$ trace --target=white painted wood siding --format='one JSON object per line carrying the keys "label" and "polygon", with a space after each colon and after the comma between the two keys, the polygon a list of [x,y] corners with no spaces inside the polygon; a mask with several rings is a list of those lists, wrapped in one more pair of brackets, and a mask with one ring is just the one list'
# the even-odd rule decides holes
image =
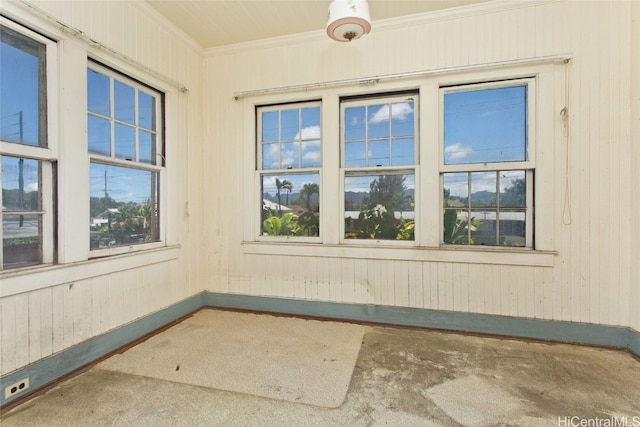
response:
{"label": "white painted wood siding", "polygon": [[40,1],[31,3],[57,20],[81,30],[89,37],[141,64],[133,65],[104,49],[95,49],[69,31],[60,31],[61,26],[53,23],[39,12],[20,2],[2,2],[3,11],[15,20],[60,41],[58,48],[61,89],[60,94],[61,115],[59,141],[61,152],[77,152],[60,162],[60,169],[79,168],[86,162],[86,134],[75,125],[86,121],[86,90],[83,86],[87,56],[92,56],[126,72],[132,71],[142,79],[157,80],[154,72],[186,85],[190,91],[185,95],[169,83],[161,82],[170,88],[167,97],[167,154],[168,192],[172,205],[162,212],[169,224],[165,238],[172,248],[147,254],[86,261],[89,243],[74,238],[74,228],[87,224],[86,217],[74,220],[88,199],[67,192],[66,188],[83,179],[77,176],[60,176],[60,253],[70,264],[23,272],[3,272],[0,281],[0,374],[4,375],[31,363],[181,301],[202,291],[201,264],[206,258],[197,256],[208,244],[193,219],[201,216],[203,186],[199,178],[204,160],[197,147],[201,140],[202,98],[202,53],[196,45],[157,17],[153,10],[138,2],[112,2]]}
{"label": "white painted wood siding", "polygon": [[[500,3],[468,7],[374,27],[371,34],[351,43],[338,44],[319,34],[208,50],[205,61],[206,107],[204,157],[216,160],[219,167],[206,172],[209,179],[224,184],[202,196],[212,219],[204,224],[205,234],[215,240],[215,261],[210,264],[206,288],[210,291],[341,302],[389,305],[615,325],[639,327],[638,236],[633,213],[638,211],[638,136],[633,149],[630,132],[633,121],[637,133],[638,107],[631,118],[631,84],[633,78],[637,105],[638,69],[631,73],[632,2],[545,1]],[[556,252],[551,266],[527,266],[449,262],[341,258],[339,250],[314,257],[247,253],[242,243],[246,221],[254,220],[245,207],[251,196],[251,144],[252,134],[243,132],[250,110],[232,98],[235,92],[486,63],[569,53],[575,58],[566,66],[558,65],[554,73],[553,96],[553,129],[544,129],[553,139],[553,152],[546,153],[536,166],[548,168],[552,176],[540,177],[551,203],[536,205],[537,215],[546,215],[551,224],[548,238]],[[568,143],[560,114],[567,98],[570,123]],[[565,93],[565,76],[570,83]],[[337,162],[333,157],[322,161]]]}

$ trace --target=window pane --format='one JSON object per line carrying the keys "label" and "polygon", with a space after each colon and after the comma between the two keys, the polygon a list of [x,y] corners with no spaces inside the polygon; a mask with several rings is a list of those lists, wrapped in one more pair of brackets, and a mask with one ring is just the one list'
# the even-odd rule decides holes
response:
{"label": "window pane", "polygon": [[297,139],[300,137],[299,116],[299,109],[293,110],[283,110],[281,113],[281,140],[285,141]]}
{"label": "window pane", "polygon": [[2,172],[0,179],[2,186],[3,265],[3,269],[22,267],[42,263],[42,214],[33,212],[41,210],[42,203],[41,190],[41,163],[36,160],[2,156],[1,161]]}
{"label": "window pane", "polygon": [[88,106],[88,111],[108,117],[111,117],[110,108],[110,81],[109,77],[91,69],[87,69],[87,84]]}
{"label": "window pane", "polygon": [[345,167],[362,167],[366,166],[366,159],[365,155],[366,145],[364,141],[358,141],[354,142],[345,142]]}
{"label": "window pane", "polygon": [[139,91],[138,94],[138,109],[139,107],[138,116],[138,125],[143,128],[151,130],[156,130],[155,109],[155,98],[143,92]]}
{"label": "window pane", "polygon": [[0,27],[0,138],[5,141],[35,146],[46,146],[46,77],[44,73],[45,67],[45,46],[5,27]]}
{"label": "window pane", "polygon": [[443,227],[443,242],[449,244],[469,244],[468,215],[469,191],[469,173],[449,173],[444,175],[443,180],[443,206],[444,210]]}
{"label": "window pane", "polygon": [[94,249],[159,241],[158,197],[159,193],[159,174],[156,172],[95,163],[90,164],[90,247]]}
{"label": "window pane", "polygon": [[299,142],[293,142],[291,143],[281,143],[282,150],[281,156],[281,168],[295,168],[299,167]]}
{"label": "window pane", "polygon": [[42,216],[38,214],[22,215],[14,215],[3,213],[2,217],[3,255],[3,269],[15,268],[42,263],[42,242],[41,236],[42,224]]}
{"label": "window pane", "polygon": [[526,85],[510,87],[445,93],[444,98],[444,164],[459,164],[516,161],[527,161],[526,146]]}
{"label": "window pane", "polygon": [[[468,244],[475,245],[497,246],[497,242],[496,238],[497,234],[497,226],[496,219],[498,215],[498,211],[494,209],[485,209],[471,210],[471,238]],[[462,215],[467,216],[466,211]]]}
{"label": "window pane", "polygon": [[148,132],[140,130],[138,134],[139,136],[139,162],[151,164],[156,164],[156,157],[155,134]]}
{"label": "window pane", "polygon": [[111,156],[111,134],[110,136],[111,129],[109,120],[99,118],[89,115],[88,118],[88,148],[90,153],[108,156]]}
{"label": "window pane", "polygon": [[302,118],[302,139],[319,139],[321,134],[320,129],[320,107],[314,107],[312,108],[302,108],[301,112]]}
{"label": "window pane", "polygon": [[314,167],[318,167],[321,165],[321,161],[320,140],[313,140],[309,141],[302,141],[302,159],[301,167],[306,168]]}
{"label": "window pane", "polygon": [[499,173],[500,175],[500,183],[503,191],[500,194],[500,207],[526,207],[526,178],[525,171],[504,171]]}
{"label": "window pane", "polygon": [[401,139],[396,139],[392,141],[392,166],[398,166],[411,165],[415,164],[414,155],[415,147],[413,138],[405,138]]}
{"label": "window pane", "polygon": [[367,138],[385,138],[389,137],[390,106],[388,103],[383,105],[373,105],[368,107],[368,131]]}
{"label": "window pane", "polygon": [[496,187],[497,173],[494,171],[490,172],[477,172],[471,173],[471,207],[496,207],[497,205]]}
{"label": "window pane", "polygon": [[271,143],[267,144],[262,144],[262,170],[276,169],[280,169],[280,145],[277,143]]}
{"label": "window pane", "polygon": [[[526,246],[526,240],[526,171],[499,171],[444,174],[444,243],[461,244],[503,246]],[[496,188],[503,188],[497,195]],[[467,194],[470,183],[471,195]]]}
{"label": "window pane", "polygon": [[368,162],[367,166],[389,166],[390,161],[389,144],[389,140],[383,140],[381,141],[369,141],[368,148],[369,146],[368,158]]}
{"label": "window pane", "polygon": [[364,139],[366,136],[365,128],[366,124],[365,115],[366,107],[354,107],[345,109],[345,140],[347,141],[359,139]]}
{"label": "window pane", "polygon": [[396,103],[392,104],[392,136],[397,137],[412,136],[415,134],[414,121],[414,112],[413,101],[408,102]]}
{"label": "window pane", "polygon": [[2,186],[2,212],[36,211],[40,210],[41,202],[40,194],[41,190],[40,185],[40,162],[35,160],[3,156],[1,157],[2,173],[0,179]]}
{"label": "window pane", "polygon": [[262,235],[280,235],[309,236],[314,237],[319,236],[319,174],[288,174],[284,175],[265,175],[261,176],[262,212],[261,218],[262,230]]}
{"label": "window pane", "polygon": [[115,137],[115,157],[126,160],[135,161],[135,131],[133,127],[123,125],[116,123],[114,127]]}
{"label": "window pane", "polygon": [[515,210],[511,211],[500,211],[499,230],[499,244],[502,246],[509,246],[522,247],[526,246],[526,214],[524,210]]}
{"label": "window pane", "polygon": [[272,142],[279,141],[279,111],[271,111],[267,112],[262,112],[262,135],[261,142]]}
{"label": "window pane", "polygon": [[135,90],[130,86],[116,80],[114,80],[114,116],[116,120],[122,121],[131,124],[135,124]]}
{"label": "window pane", "polygon": [[[372,105],[364,107],[344,107],[345,132],[343,141],[344,145],[344,167],[364,167],[401,166],[415,164],[415,143],[414,102],[412,98],[406,98],[407,101]],[[359,145],[360,141],[364,141],[364,145]]]}
{"label": "window pane", "polygon": [[345,177],[345,238],[372,239],[414,240],[415,174],[389,174],[387,175],[373,175],[351,176]]}
{"label": "window pane", "polygon": [[262,120],[261,133],[258,138],[262,157],[260,168],[264,170],[275,169],[293,169],[321,167],[321,148],[320,107],[291,108],[276,111],[258,111]]}

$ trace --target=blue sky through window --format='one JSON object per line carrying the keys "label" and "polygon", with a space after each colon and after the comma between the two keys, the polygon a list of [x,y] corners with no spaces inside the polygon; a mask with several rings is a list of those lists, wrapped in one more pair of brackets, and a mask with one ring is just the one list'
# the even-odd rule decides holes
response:
{"label": "blue sky through window", "polygon": [[[44,61],[44,46],[2,27],[2,41],[0,45],[0,62],[1,66],[0,79],[0,136],[1,140],[36,146],[40,145],[39,136],[39,106],[40,78],[39,74],[40,66],[40,61]],[[25,49],[21,49],[10,44],[13,41]]]}
{"label": "blue sky through window", "polygon": [[344,114],[344,161],[345,167],[370,167],[403,166],[415,164],[415,121],[414,101],[409,97],[406,101],[345,108]]}
{"label": "blue sky through window", "polygon": [[448,165],[455,164],[486,163],[527,160],[526,133],[527,126],[526,117],[526,85],[519,86],[483,89],[445,93],[444,98],[444,163]]}

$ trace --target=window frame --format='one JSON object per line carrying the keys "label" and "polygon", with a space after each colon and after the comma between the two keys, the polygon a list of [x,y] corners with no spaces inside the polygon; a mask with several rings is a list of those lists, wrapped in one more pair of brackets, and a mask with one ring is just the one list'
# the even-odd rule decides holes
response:
{"label": "window frame", "polygon": [[[146,171],[157,174],[157,198],[155,204],[157,210],[158,232],[158,240],[146,243],[126,244],[105,248],[91,249],[89,244],[89,259],[154,249],[166,246],[166,212],[167,178],[165,138],[166,138],[165,119],[165,102],[166,92],[145,83],[126,71],[105,65],[99,59],[87,58],[85,70],[85,76],[89,69],[109,77],[110,115],[109,117],[90,112],[88,106],[85,107],[85,116],[88,124],[89,117],[96,117],[109,120],[110,130],[110,155],[92,153],[89,149],[87,136],[85,143],[85,148],[90,169],[92,164],[97,164]],[[115,156],[115,135],[114,126],[121,121],[115,118],[114,91],[115,81],[128,85],[139,91],[156,98],[154,109],[155,117],[155,150],[156,161],[148,163],[139,161],[139,151],[138,134],[140,130],[148,131],[148,129],[140,127],[137,120],[138,112],[138,97],[134,98],[135,108],[135,125],[128,125],[134,129],[136,159],[122,159]],[[90,230],[87,228],[87,238],[90,238]],[[88,198],[92,197],[89,191]]]}
{"label": "window frame", "polygon": [[[255,156],[254,175],[257,204],[260,214],[256,219],[256,241],[276,242],[293,241],[303,243],[322,243],[323,225],[322,205],[323,151],[324,144],[323,127],[323,105],[322,100],[316,99],[298,100],[273,104],[254,105],[255,121]],[[262,214],[263,208],[263,181],[263,176],[275,175],[279,177],[297,175],[317,175],[319,189],[318,196],[319,210],[318,214],[319,230],[318,236],[272,235],[263,234]],[[264,142],[262,136],[262,113],[276,111],[281,112],[287,110],[310,108],[319,108],[320,117],[320,133],[319,137],[320,145],[319,149],[320,155],[320,161],[318,166],[303,167],[305,166],[281,168],[263,169],[263,144],[270,144],[276,142]],[[299,147],[299,156],[302,157],[302,147]],[[301,120],[298,127],[303,130]],[[278,139],[277,143],[282,145],[282,140]],[[305,142],[301,136],[300,143]],[[254,218],[255,213],[251,213]]]}
{"label": "window frame", "polygon": [[[310,99],[323,99],[323,134],[325,139],[322,152],[324,200],[322,210],[324,226],[321,232],[322,241],[313,245],[288,241],[262,241],[257,238],[255,214],[246,215],[243,230],[242,251],[247,254],[264,255],[363,258],[370,259],[552,267],[557,253],[554,218],[558,208],[554,201],[559,190],[554,182],[559,179],[554,160],[564,156],[563,147],[555,142],[562,139],[564,130],[556,115],[565,105],[564,66],[549,61],[532,64],[520,64],[447,72],[437,72],[426,76],[381,80],[373,87],[363,87],[357,83],[308,89],[302,91],[292,90],[287,93],[260,93],[241,98],[243,117],[250,119],[243,121],[244,151],[255,153],[255,106]],[[529,123],[535,133],[535,152],[529,151],[531,160],[535,160],[535,173],[533,187],[535,205],[532,226],[535,232],[534,248],[464,245],[442,245],[442,186],[440,179],[441,103],[439,93],[441,87],[497,82],[523,78],[535,79],[535,90],[529,91],[529,102],[535,102],[535,122]],[[334,192],[344,192],[339,141],[340,131],[340,99],[351,97],[364,97],[378,94],[410,91],[418,88],[420,96],[419,116],[421,148],[417,156],[416,181],[421,186],[416,193],[416,217],[415,246],[409,246],[389,240],[356,242],[352,239],[344,240],[343,197],[335,197]],[[242,199],[244,206],[252,206],[256,213],[256,180],[252,178],[256,160],[253,155],[246,155],[243,160],[245,171],[245,193]]]}
{"label": "window frame", "polygon": [[[44,76],[39,76],[44,82],[44,95],[46,99],[44,115],[39,111],[39,142],[37,146],[15,142],[0,140],[0,157],[15,157],[39,162],[39,191],[40,205],[38,211],[24,211],[24,215],[31,214],[40,215],[42,224],[39,239],[40,261],[36,263],[28,263],[23,266],[4,268],[4,252],[3,227],[0,225],[0,239],[3,243],[0,253],[0,272],[12,272],[44,267],[57,263],[57,242],[56,227],[57,215],[56,208],[57,188],[56,175],[59,152],[58,146],[57,129],[58,77],[58,47],[57,42],[0,15],[0,25],[7,28],[20,35],[44,46]],[[0,212],[0,223],[6,213]],[[0,205],[3,199],[0,193]]]}
{"label": "window frame", "polygon": [[[419,216],[420,208],[419,204],[420,174],[420,89],[404,89],[400,91],[377,91],[358,96],[344,96],[339,99],[340,123],[340,133],[338,139],[340,154],[339,166],[340,186],[339,207],[340,211],[339,242],[344,245],[369,245],[374,244],[392,246],[420,246],[419,238],[420,224]],[[345,186],[347,177],[368,176],[372,177],[378,175],[414,175],[414,238],[404,240],[386,239],[346,238],[346,225]],[[350,108],[365,107],[382,104],[393,104],[397,101],[406,101],[406,97],[413,97],[413,164],[407,165],[395,165],[381,166],[375,165],[346,167],[345,139],[346,127],[345,109]],[[368,151],[369,138],[365,129],[365,146]],[[391,164],[392,155],[390,147],[389,158]],[[393,140],[393,136],[389,135],[389,140]]]}
{"label": "window frame", "polygon": [[[535,249],[534,235],[535,231],[534,222],[535,199],[534,190],[537,146],[536,141],[537,108],[536,101],[536,76],[524,76],[522,77],[488,81],[479,81],[439,86],[439,141],[438,145],[440,196],[440,203],[441,211],[444,212],[443,198],[444,184],[444,174],[451,173],[494,172],[505,171],[525,171],[526,185],[525,228],[525,245],[517,248],[524,249]],[[466,92],[476,90],[525,86],[526,117],[525,126],[526,137],[525,142],[525,159],[520,161],[481,162],[457,164],[445,164],[444,129],[444,98],[446,94]],[[510,246],[496,245],[452,244],[443,242],[444,228],[444,215],[441,215],[439,239],[441,247],[454,246],[481,248],[485,247],[498,248],[514,248]]]}

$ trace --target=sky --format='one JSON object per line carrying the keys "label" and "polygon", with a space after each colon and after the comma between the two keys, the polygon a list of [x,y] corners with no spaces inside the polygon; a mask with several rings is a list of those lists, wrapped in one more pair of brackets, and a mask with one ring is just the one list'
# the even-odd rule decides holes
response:
{"label": "sky", "polygon": [[519,86],[451,92],[444,94],[444,164],[457,164],[515,161],[526,161],[526,85]]}
{"label": "sky", "polygon": [[[38,57],[32,54],[18,49],[2,41],[0,45],[0,63],[12,66],[3,66],[0,78],[0,136],[2,140],[38,146]],[[22,136],[20,130],[22,123]]]}
{"label": "sky", "polygon": [[[450,92],[444,94],[444,157],[443,161],[445,165],[522,161],[526,160],[527,141],[526,136],[526,85]],[[451,195],[467,197],[467,174],[445,174],[444,187],[451,190]],[[471,192],[484,191],[496,192],[496,173],[473,173],[472,178],[472,187]],[[504,187],[510,186],[513,179],[524,178],[524,171],[500,172],[500,191],[504,191]]]}

